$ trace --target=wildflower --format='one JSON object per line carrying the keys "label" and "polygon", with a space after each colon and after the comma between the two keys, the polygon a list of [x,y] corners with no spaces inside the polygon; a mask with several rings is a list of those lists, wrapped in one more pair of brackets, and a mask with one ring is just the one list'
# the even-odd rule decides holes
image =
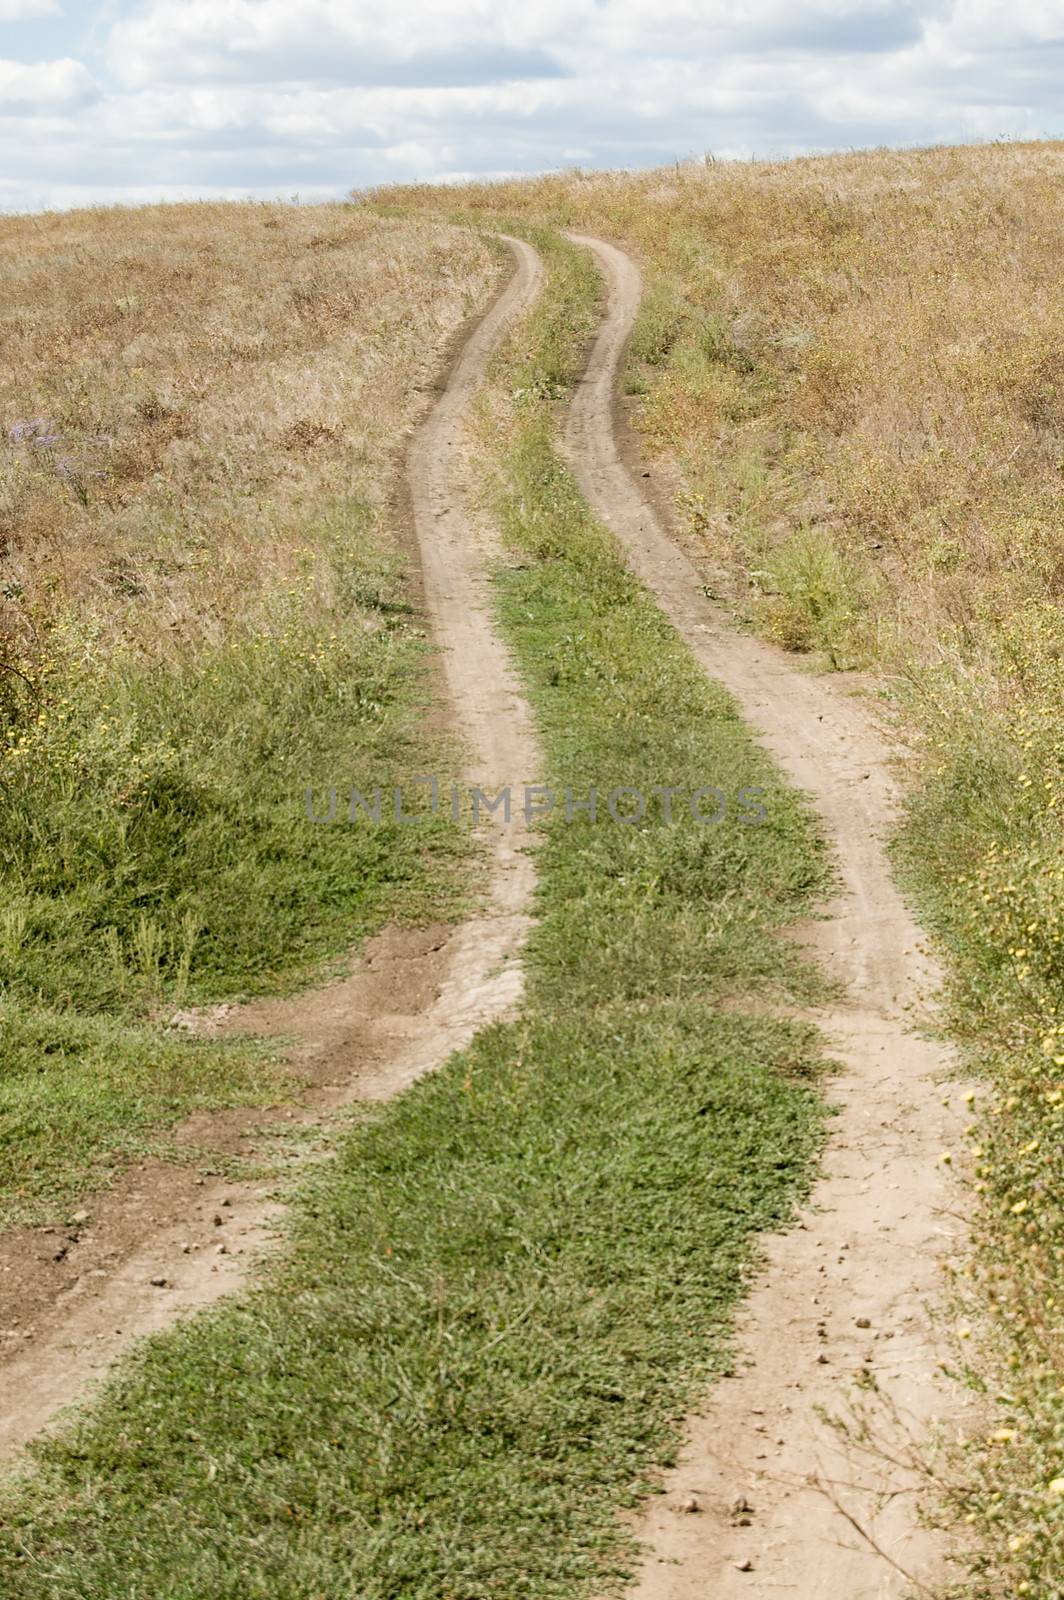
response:
{"label": "wildflower", "polygon": [[12,425],[9,430],[9,438],[14,443],[35,442],[39,437],[48,435],[50,425],[45,418],[37,418],[19,421]]}

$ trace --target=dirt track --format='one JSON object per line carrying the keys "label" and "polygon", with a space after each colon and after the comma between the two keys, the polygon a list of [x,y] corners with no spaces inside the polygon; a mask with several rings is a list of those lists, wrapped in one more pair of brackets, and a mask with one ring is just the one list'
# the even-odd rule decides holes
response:
{"label": "dirt track", "polygon": [[[643,493],[616,393],[617,366],[640,298],[638,272],[611,246],[586,239],[608,277],[610,306],[570,413],[565,445],[585,493],[622,542],[634,567],[710,675],[728,686],[784,771],[813,797],[838,851],[844,890],[809,936],[846,985],[846,1003],[822,1021],[844,1070],[832,1090],[839,1108],[814,1201],[797,1229],[767,1242],[767,1267],[745,1308],[737,1376],[719,1385],[704,1413],[690,1419],[683,1457],[640,1528],[650,1550],[635,1593],[647,1600],[787,1594],[806,1600],[888,1600],[907,1591],[901,1568],[926,1579],[940,1567],[943,1547],[918,1526],[908,1437],[922,1445],[938,1417],[952,1417],[957,1399],[937,1376],[938,1346],[925,1309],[939,1287],[939,1262],[954,1245],[950,1184],[937,1156],[958,1137],[935,1080],[948,1064],[942,1050],[910,1032],[911,1014],[934,977],[917,951],[918,933],[886,869],[882,837],[895,801],[888,748],[867,708],[842,681],[816,679],[795,669],[792,659],[731,631]],[[512,1007],[521,992],[519,953],[533,879],[526,838],[514,827],[492,835],[489,895],[483,915],[434,939],[389,935],[371,943],[350,978],[298,1000],[245,1007],[226,1028],[291,1033],[300,1040],[297,1064],[319,1080],[313,1113],[360,1098],[393,1094]],[[70,1248],[67,1286],[42,1309],[34,1337],[0,1368],[9,1405],[0,1423],[0,1456],[29,1439],[136,1335],[210,1301],[239,1281],[247,1259],[215,1258],[208,1245],[213,1207],[231,1197],[248,1247],[263,1238],[270,1207],[262,1190],[219,1183],[193,1191],[191,1175],[172,1168],[150,1201],[165,1223],[152,1229],[138,1212],[118,1252],[108,1250],[106,1198]],[[536,290],[540,265],[529,247],[512,240],[518,273],[467,342],[442,395],[410,444],[408,475],[429,611],[456,715],[470,750],[469,780],[486,786],[535,779],[537,760],[526,708],[491,623],[484,583],[490,540],[469,507],[470,465],[462,421],[492,347]],[[853,1452],[817,1413],[843,1411],[855,1372],[880,1386],[873,1414],[880,1453]],[[152,1276],[167,1276],[166,1290],[149,1287]]]}
{"label": "dirt track", "polygon": [[[89,1387],[128,1344],[239,1287],[279,1208],[262,1185],[197,1179],[194,1168],[153,1161],[137,1168],[106,1194],[85,1199],[86,1221],[68,1229],[22,1229],[0,1242],[0,1386],[0,1461],[10,1457]],[[274,1033],[296,1039],[292,1065],[308,1087],[286,1128],[356,1100],[388,1098],[466,1044],[480,1027],[509,1013],[521,994],[520,952],[535,873],[516,813],[513,827],[496,827],[489,840],[488,882],[482,912],[458,927],[386,933],[369,942],[348,978],[290,1000],[237,1007],[222,1024],[225,1033]],[[409,497],[420,556],[423,592],[457,725],[469,754],[466,780],[488,788],[537,780],[538,758],[525,705],[492,622],[486,588],[491,536],[472,510],[470,448],[464,429],[467,409],[495,344],[536,292],[540,268],[534,251],[511,240],[518,270],[464,344],[439,397],[411,440],[406,462]],[[180,1141],[246,1153],[271,1115],[260,1112],[197,1118],[173,1136]]]}
{"label": "dirt track", "polygon": [[[843,1069],[831,1092],[839,1108],[813,1201],[796,1230],[767,1241],[767,1267],[745,1307],[736,1377],[720,1384],[705,1411],[690,1419],[682,1459],[638,1530],[650,1548],[635,1595],[643,1600],[724,1600],[781,1593],[803,1600],[881,1600],[911,1592],[905,1571],[926,1582],[940,1569],[946,1547],[919,1525],[916,1502],[922,1479],[908,1466],[940,1418],[947,1427],[960,1399],[937,1370],[943,1354],[926,1309],[940,1287],[941,1262],[956,1242],[955,1195],[939,1157],[959,1133],[937,1081],[950,1064],[943,1050],[910,1030],[935,976],[919,951],[919,932],[892,882],[883,841],[896,801],[889,750],[867,707],[842,680],[817,679],[797,669],[784,653],[734,632],[704,596],[700,575],[666,532],[643,491],[618,393],[618,368],[641,296],[638,268],[612,244],[572,235],[592,251],[608,283],[608,310],[571,409],[564,445],[585,496],[622,542],[631,563],[709,675],[725,685],[780,766],[814,801],[838,854],[843,892],[807,937],[845,984],[845,1003],[819,1020]],[[846,1414],[855,1374],[878,1385],[880,1397],[863,1408],[875,1434],[872,1451],[853,1450],[817,1413]],[[678,1509],[695,1498],[698,1515]]]}

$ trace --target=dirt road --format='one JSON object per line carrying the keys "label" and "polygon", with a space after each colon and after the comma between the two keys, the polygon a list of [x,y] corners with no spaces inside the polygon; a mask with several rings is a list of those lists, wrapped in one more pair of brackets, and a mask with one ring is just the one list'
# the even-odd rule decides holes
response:
{"label": "dirt road", "polygon": [[[809,937],[846,986],[840,1009],[818,1018],[843,1069],[831,1091],[838,1108],[816,1193],[798,1228],[767,1243],[766,1269],[745,1307],[736,1377],[721,1383],[704,1412],[690,1419],[682,1459],[639,1529],[650,1550],[634,1594],[642,1600],[715,1600],[783,1594],[802,1600],[883,1600],[912,1591],[906,1572],[925,1582],[942,1567],[946,1544],[920,1526],[918,1503],[922,1479],[909,1465],[938,1423],[956,1417],[960,1399],[937,1370],[942,1351],[926,1309],[940,1287],[942,1258],[956,1246],[955,1195],[939,1155],[958,1138],[957,1116],[944,1108],[939,1080],[950,1064],[944,1050],[910,1030],[935,976],[918,949],[919,933],[888,872],[883,840],[896,802],[890,753],[867,706],[843,681],[819,679],[800,671],[784,653],[735,632],[704,596],[700,577],[646,497],[618,394],[618,368],[640,299],[639,269],[621,250],[600,240],[571,236],[593,252],[608,285],[608,308],[569,416],[564,447],[587,499],[619,538],[636,573],[656,597],[707,673],[727,687],[777,763],[814,801],[839,857],[843,891]],[[870,1450],[851,1446],[817,1414],[845,1415],[855,1391],[875,1431]]]}
{"label": "dirt road", "polygon": [[[640,1527],[650,1551],[634,1593],[646,1600],[789,1594],[801,1600],[888,1600],[938,1573],[945,1546],[920,1527],[910,1439],[920,1450],[940,1417],[951,1425],[958,1399],[937,1375],[940,1352],[926,1309],[938,1292],[941,1260],[956,1244],[950,1183],[938,1155],[957,1141],[957,1120],[940,1103],[945,1054],[910,1029],[933,977],[888,870],[882,839],[896,799],[888,749],[867,706],[843,682],[807,676],[789,658],[730,629],[644,494],[617,394],[617,366],[639,302],[639,273],[619,249],[586,239],[609,282],[609,308],[570,413],[565,445],[586,496],[621,540],[632,564],[710,675],[726,685],[785,772],[813,797],[837,850],[844,886],[828,917],[808,935],[845,984],[845,1004],[820,1020],[844,1069],[831,1090],[839,1108],[814,1199],[796,1230],[767,1242],[766,1268],[745,1308],[737,1375],[720,1383],[703,1413],[690,1419],[682,1459]],[[244,1008],[226,1026],[296,1035],[298,1064],[319,1081],[312,1111],[398,1091],[516,1003],[533,873],[525,836],[515,827],[492,833],[487,904],[471,922],[432,938],[389,935],[370,943],[349,979],[299,999]],[[270,1207],[262,1189],[214,1184],[194,1191],[188,1171],[166,1168],[139,1212],[122,1196],[102,1199],[65,1253],[67,1276],[0,1370],[5,1398],[0,1455],[30,1438],[135,1336],[215,1298],[238,1282],[247,1264],[211,1247],[213,1209],[229,1198],[249,1248],[262,1238]],[[538,764],[526,706],[492,624],[485,583],[492,541],[472,510],[465,416],[495,342],[536,291],[540,266],[530,247],[511,240],[518,272],[468,342],[408,452],[408,480],[429,612],[457,721],[470,751],[467,779],[485,786],[535,780]],[[874,1425],[873,1449],[852,1448],[819,1414],[844,1414],[856,1379]],[[126,1234],[107,1220],[125,1205]]]}
{"label": "dirt road", "polygon": [[[86,1197],[72,1226],[53,1230],[24,1229],[0,1241],[0,1461],[9,1458],[88,1388],[135,1338],[161,1328],[239,1287],[279,1208],[263,1185],[197,1178],[194,1167],[153,1161],[137,1168],[105,1195]],[[520,949],[526,933],[534,870],[517,812],[512,827],[495,827],[488,843],[488,879],[482,911],[458,927],[386,933],[368,943],[349,977],[291,1000],[258,1003],[230,1011],[220,1032],[281,1034],[294,1039],[293,1066],[308,1084],[298,1112],[287,1114],[286,1129],[356,1100],[388,1098],[464,1046],[483,1025],[511,1013],[521,994]],[[419,552],[424,600],[442,662],[455,723],[469,754],[465,780],[492,790],[506,783],[536,782],[539,760],[525,704],[493,623],[486,585],[492,537],[475,513],[467,411],[495,344],[536,293],[541,267],[533,250],[510,240],[517,271],[465,343],[440,395],[411,440],[406,462],[409,499]],[[173,1136],[190,1144],[248,1153],[270,1113],[198,1118]]]}

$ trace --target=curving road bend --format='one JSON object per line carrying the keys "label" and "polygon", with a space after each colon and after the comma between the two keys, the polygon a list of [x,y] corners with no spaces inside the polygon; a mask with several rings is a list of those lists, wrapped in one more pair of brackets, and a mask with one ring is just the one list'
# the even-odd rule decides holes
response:
{"label": "curving road bend", "polygon": [[[919,950],[920,934],[890,875],[883,839],[897,801],[890,750],[861,701],[837,683],[804,673],[781,651],[735,632],[704,595],[700,576],[669,535],[627,463],[635,458],[618,397],[618,372],[640,301],[640,270],[622,250],[602,240],[571,234],[594,255],[609,291],[606,312],[568,418],[563,449],[585,496],[622,544],[632,568],[658,601],[705,671],[732,693],[749,724],[791,780],[811,796],[837,853],[843,888],[809,939],[845,983],[845,1002],[819,1021],[843,1070],[832,1086],[837,1114],[815,1194],[796,1229],[767,1241],[765,1269],[744,1309],[736,1378],[719,1384],[704,1411],[689,1420],[683,1455],[639,1527],[648,1551],[634,1594],[641,1600],[719,1600],[781,1593],[797,1600],[892,1600],[940,1577],[949,1547],[920,1523],[919,1504],[925,1484],[918,1466],[933,1430],[960,1420],[960,1398],[939,1371],[944,1353],[927,1307],[940,1295],[942,1262],[957,1246],[956,1198],[938,1155],[958,1137],[956,1115],[944,1108],[938,1081],[951,1065],[944,1048],[913,1033],[913,1016],[935,974]],[[872,1439],[855,1446],[819,1418],[820,1411],[869,1425]],[[855,1374],[879,1392],[851,1411]],[[677,1512],[693,1495],[702,1514]]]}

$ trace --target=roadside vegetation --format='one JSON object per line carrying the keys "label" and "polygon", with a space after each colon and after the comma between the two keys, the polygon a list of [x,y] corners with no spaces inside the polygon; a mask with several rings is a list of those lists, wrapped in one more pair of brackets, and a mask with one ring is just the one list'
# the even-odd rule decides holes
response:
{"label": "roadside vegetation", "polygon": [[553,410],[579,370],[599,287],[584,255],[542,232],[550,279],[542,300],[499,357],[482,413],[485,489],[504,525],[509,553],[498,575],[499,612],[529,687],[546,757],[545,782],[582,800],[592,786],[762,788],[765,821],[701,825],[679,811],[672,826],[654,811],[632,826],[557,813],[544,826],[524,1010],[386,1107],[362,1116],[336,1158],[312,1175],[294,1209],[291,1242],[256,1290],[142,1346],[109,1383],[101,1404],[36,1456],[37,1472],[3,1491],[0,1584],[12,1600],[114,1600],[141,1591],[182,1600],[307,1600],[322,1595],[397,1600],[594,1596],[617,1589],[633,1552],[617,1511],[638,1504],[673,1449],[685,1407],[729,1362],[729,1315],[752,1263],[757,1232],[784,1224],[808,1183],[823,1124],[815,1033],[763,1002],[805,1003],[821,994],[820,979],[779,932],[818,902],[830,871],[810,816],[750,740],[726,696],[706,681],[584,505],[551,449]]}
{"label": "roadside vegetation", "polygon": [[[839,156],[774,164],[702,162],[641,174],[583,174],[449,190],[446,203],[474,220],[529,216],[617,239],[643,263],[646,294],[627,369],[632,415],[647,454],[672,471],[676,527],[712,590],[750,627],[825,670],[864,668],[881,678],[912,750],[909,811],[897,843],[898,866],[947,967],[946,1018],[980,1084],[981,1117],[968,1152],[943,1152],[967,1168],[978,1199],[971,1279],[958,1285],[961,1350],[972,1351],[969,1378],[990,1400],[990,1427],[949,1470],[959,1510],[982,1534],[971,1594],[1064,1596],[1064,749],[1064,368],[1060,263],[1064,253],[1064,144],[1046,143]],[[427,192],[403,199],[430,211],[441,199]]]}
{"label": "roadside vegetation", "polygon": [[401,439],[449,339],[486,292],[499,267],[488,244],[427,222],[391,223],[340,207],[168,206],[0,220],[0,343],[0,849],[0,1220],[49,1215],[186,1110],[258,1099],[278,1089],[261,1054],[172,1036],[163,1026],[175,1008],[292,985],[386,920],[453,914],[464,846],[456,828],[314,829],[305,818],[305,787],[394,781],[438,758],[427,705],[431,680],[391,501]]}

